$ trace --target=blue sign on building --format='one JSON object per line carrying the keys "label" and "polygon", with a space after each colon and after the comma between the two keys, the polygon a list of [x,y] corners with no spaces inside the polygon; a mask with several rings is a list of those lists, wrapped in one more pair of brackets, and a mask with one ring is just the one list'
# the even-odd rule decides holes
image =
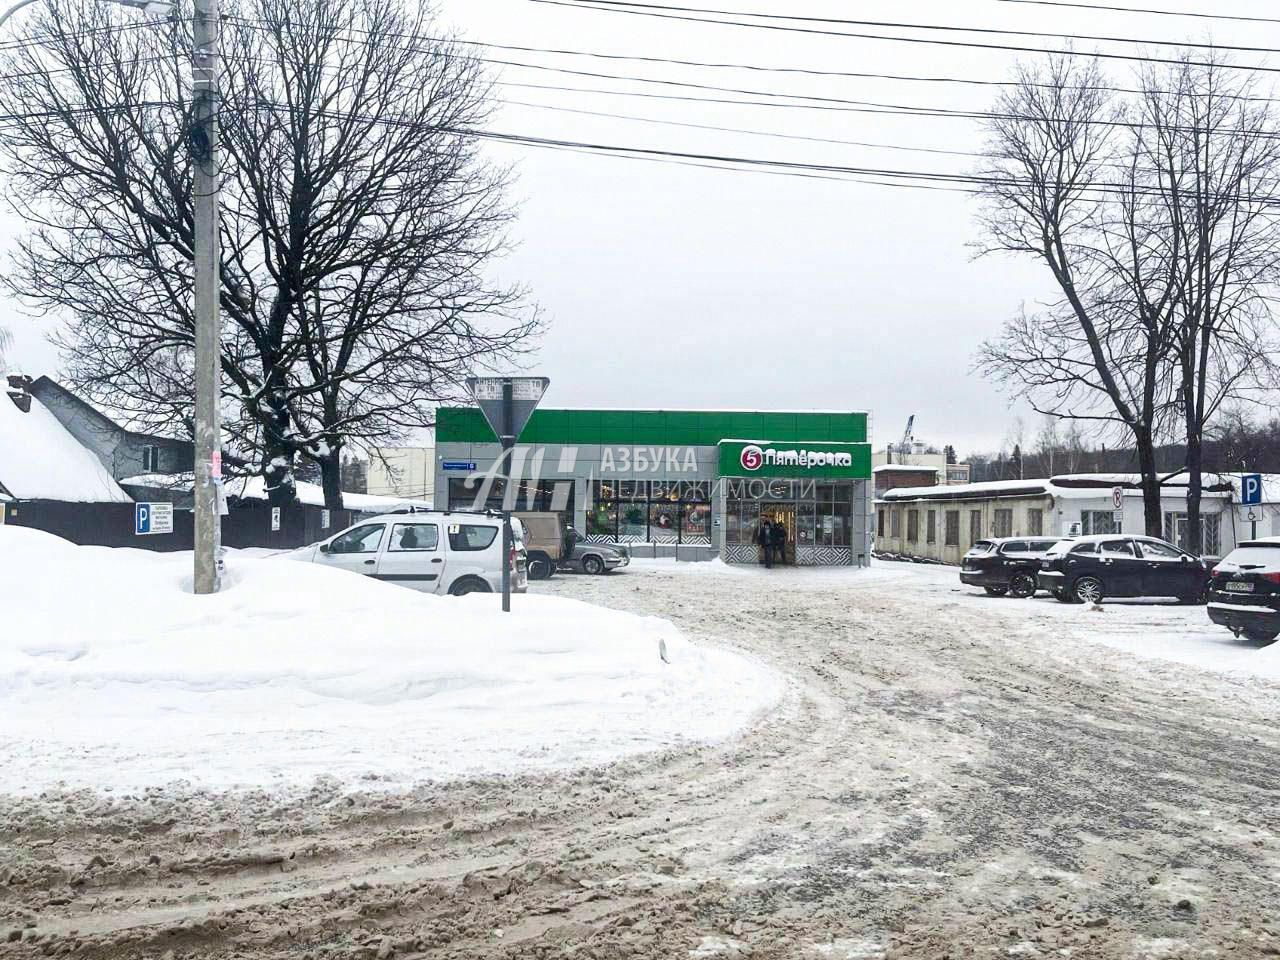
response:
{"label": "blue sign on building", "polygon": [[446,471],[459,471],[472,472],[476,470],[476,463],[473,461],[459,461],[447,460],[442,462],[442,469]]}
{"label": "blue sign on building", "polygon": [[1246,505],[1257,505],[1262,503],[1262,478],[1260,474],[1242,474],[1241,479],[1241,504]]}

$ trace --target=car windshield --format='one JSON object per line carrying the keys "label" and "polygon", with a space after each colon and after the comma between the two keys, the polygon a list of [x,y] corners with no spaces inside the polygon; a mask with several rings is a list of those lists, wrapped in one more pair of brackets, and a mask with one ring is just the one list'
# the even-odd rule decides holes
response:
{"label": "car windshield", "polygon": [[987,554],[991,552],[995,549],[995,545],[992,541],[980,540],[974,543],[968,552],[971,555],[975,556]]}
{"label": "car windshield", "polygon": [[1071,550],[1072,546],[1074,545],[1074,541],[1070,540],[1061,540],[1056,543],[1047,551],[1049,555],[1053,555],[1064,554]]}

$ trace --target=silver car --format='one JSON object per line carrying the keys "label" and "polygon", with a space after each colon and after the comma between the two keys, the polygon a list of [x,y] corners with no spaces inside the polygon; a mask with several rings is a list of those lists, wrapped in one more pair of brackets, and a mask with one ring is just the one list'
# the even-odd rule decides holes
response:
{"label": "silver car", "polygon": [[571,546],[567,553],[559,562],[558,570],[598,575],[610,572],[628,566],[630,562],[630,556],[625,546],[617,545],[595,544],[583,543],[581,537],[576,530],[570,529],[567,538]]}

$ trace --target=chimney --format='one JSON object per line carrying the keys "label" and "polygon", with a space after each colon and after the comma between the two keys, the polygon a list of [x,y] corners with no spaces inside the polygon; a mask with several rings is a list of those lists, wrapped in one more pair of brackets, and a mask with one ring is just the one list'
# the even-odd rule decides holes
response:
{"label": "chimney", "polygon": [[32,398],[30,391],[33,382],[31,377],[20,375],[9,375],[7,379],[8,387],[8,395],[18,409],[24,413],[30,413]]}

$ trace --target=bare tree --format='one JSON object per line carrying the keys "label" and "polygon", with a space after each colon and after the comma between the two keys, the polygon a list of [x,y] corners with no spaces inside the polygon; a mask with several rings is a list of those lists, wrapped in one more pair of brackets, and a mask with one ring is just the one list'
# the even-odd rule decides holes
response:
{"label": "bare tree", "polygon": [[[481,159],[474,134],[488,116],[488,85],[475,58],[441,35],[429,12],[391,0],[247,0],[224,13],[222,287],[225,423],[229,438],[252,453],[274,502],[292,499],[297,457],[318,462],[329,507],[341,506],[340,464],[343,448],[393,442],[430,421],[435,404],[461,396],[462,379],[478,369],[517,362],[541,326],[520,292],[489,279],[512,214],[503,199],[508,177]],[[192,209],[188,132],[190,41],[184,21],[130,29],[109,6],[85,0],[52,0],[38,27],[49,42],[8,51],[4,72],[17,78],[0,91],[4,111],[18,117],[4,139],[12,201],[33,225],[4,280],[29,303],[71,315],[61,343],[74,384],[143,424],[182,429],[190,416]]]}
{"label": "bare tree", "polygon": [[1096,60],[1058,55],[1039,67],[1019,67],[1016,85],[1002,94],[992,112],[982,224],[987,239],[983,249],[1031,257],[1046,264],[1062,296],[1036,315],[1022,310],[996,339],[982,345],[978,366],[1028,402],[1036,411],[1118,427],[1131,439],[1138,453],[1147,533],[1159,534],[1162,523],[1154,449],[1169,390],[1164,363],[1172,335],[1172,287],[1167,262],[1144,242],[1148,228],[1142,191],[1133,170],[1116,166],[1123,115]]}
{"label": "bare tree", "polygon": [[1059,422],[1058,418],[1050,415],[1045,415],[1042,420],[1041,427],[1036,439],[1035,448],[1036,455],[1039,459],[1041,472],[1047,477],[1053,477],[1055,470],[1055,465],[1062,442],[1058,426]]}
{"label": "bare tree", "polygon": [[1180,65],[1142,72],[1138,120],[1131,128],[1134,159],[1147,190],[1152,219],[1171,254],[1175,291],[1175,328],[1171,345],[1188,472],[1188,550],[1201,550],[1200,510],[1205,429],[1224,403],[1245,400],[1274,381],[1275,340],[1269,309],[1280,267],[1280,239],[1274,208],[1280,182],[1280,132],[1268,100],[1258,96],[1249,75],[1226,69],[1219,63],[1186,60]]}

